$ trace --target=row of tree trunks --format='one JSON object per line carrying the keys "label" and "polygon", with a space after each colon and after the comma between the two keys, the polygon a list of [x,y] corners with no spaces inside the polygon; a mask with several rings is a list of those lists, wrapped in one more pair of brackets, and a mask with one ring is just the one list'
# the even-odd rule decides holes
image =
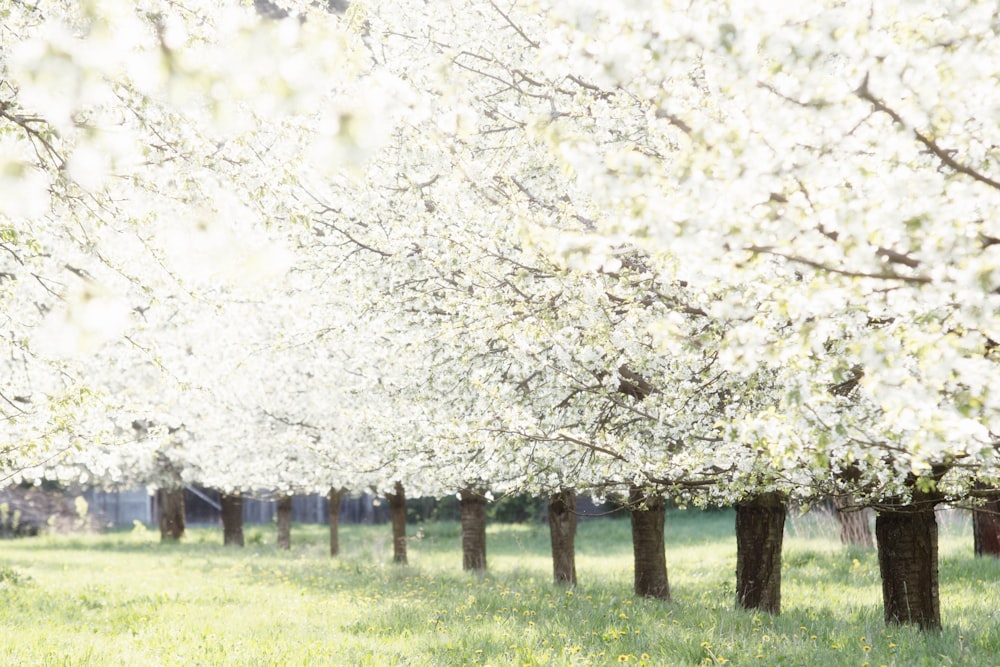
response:
{"label": "row of tree trunks", "polygon": [[[911,504],[881,508],[876,517],[876,535],[883,588],[884,613],[886,624],[913,624],[930,631],[941,628],[938,591],[937,523],[934,511],[936,499],[916,493]],[[736,606],[778,614],[781,609],[781,553],[786,510],[784,499],[776,494],[760,494],[736,505],[737,568],[736,577]],[[664,545],[665,500],[661,495],[648,493],[634,486],[629,495],[634,555],[634,588],[637,595],[665,600],[670,600]],[[573,586],[577,581],[575,564],[576,496],[572,489],[564,489],[549,498],[549,517],[554,583]],[[480,572],[486,569],[486,499],[481,490],[466,488],[461,495],[463,569]],[[178,540],[184,531],[183,489],[157,491],[162,539]],[[388,496],[393,522],[394,563],[407,563],[405,493],[399,482]],[[975,520],[977,554],[986,553],[1000,542],[1000,501],[991,501]],[[222,494],[224,544],[243,546],[241,494]],[[344,489],[330,489],[330,555],[338,555],[339,504],[346,493]],[[291,496],[278,499],[278,547],[290,548]],[[848,543],[865,544],[865,529],[855,526]]]}
{"label": "row of tree trunks", "polygon": [[[224,546],[244,547],[243,495],[237,492],[232,494],[220,493],[221,517],[223,526]],[[278,547],[284,549],[291,549],[291,525],[292,497],[288,495],[279,497],[277,504]],[[347,490],[334,488],[328,494],[329,505],[330,549],[331,557],[339,554],[339,518],[341,501]]]}

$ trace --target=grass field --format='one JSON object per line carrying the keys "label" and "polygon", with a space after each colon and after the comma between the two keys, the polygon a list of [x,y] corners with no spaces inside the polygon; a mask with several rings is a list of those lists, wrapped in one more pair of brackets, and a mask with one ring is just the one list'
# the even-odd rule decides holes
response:
{"label": "grass field", "polygon": [[272,526],[248,527],[246,549],[222,548],[221,529],[193,528],[179,545],[160,545],[157,534],[144,529],[99,535],[54,536],[0,541],[0,665],[514,665],[855,665],[1000,665],[1000,561],[972,558],[969,521],[958,519],[943,523],[941,545],[941,602],[944,631],[935,635],[883,624],[877,561],[874,552],[844,550],[831,523],[811,515],[791,519],[784,551],[783,614],[778,617],[734,611],[735,539],[731,512],[674,512],[667,517],[667,557],[673,602],[665,603],[633,597],[629,523],[622,520],[589,521],[579,526],[577,562],[580,585],[572,591],[552,586],[547,529],[544,525],[494,525],[488,530],[489,572],[480,576],[462,573],[458,525],[442,522],[410,527],[409,566],[392,566],[389,526],[343,526],[341,533],[342,557],[327,557],[325,526],[295,526],[292,552],[276,551]]}

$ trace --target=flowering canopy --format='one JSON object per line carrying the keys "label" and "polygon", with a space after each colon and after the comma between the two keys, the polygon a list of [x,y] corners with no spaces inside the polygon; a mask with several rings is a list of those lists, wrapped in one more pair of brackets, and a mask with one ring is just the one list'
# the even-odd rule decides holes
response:
{"label": "flowering canopy", "polygon": [[15,471],[77,443],[76,464],[90,466],[105,446],[130,437],[134,418],[185,424],[187,470],[221,488],[277,485],[290,490],[406,484],[435,495],[471,485],[551,491],[567,485],[606,491],[634,483],[655,485],[700,502],[729,502],[763,490],[805,496],[847,488],[876,502],[902,498],[915,483],[960,495],[976,481],[996,480],[1000,398],[994,389],[1000,329],[999,27],[994,5],[985,2],[661,3],[354,2],[342,17],[306,2],[281,3],[283,19],[263,17],[242,3],[206,0],[187,5],[81,0],[10,6],[0,36],[0,297],[4,305],[4,467]]}

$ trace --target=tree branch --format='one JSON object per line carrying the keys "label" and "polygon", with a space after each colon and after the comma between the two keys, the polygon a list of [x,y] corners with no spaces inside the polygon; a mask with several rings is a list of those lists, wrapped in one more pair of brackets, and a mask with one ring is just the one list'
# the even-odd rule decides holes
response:
{"label": "tree branch", "polygon": [[[970,177],[995,189],[1000,190],[1000,182],[959,162],[952,157],[953,151],[947,150],[938,145],[936,141],[916,129],[912,129],[914,136],[928,151],[934,155],[945,165],[957,172]],[[862,83],[856,91],[859,97],[871,103],[876,110],[887,114],[897,124],[907,128],[907,125],[899,114],[876,97],[869,88],[869,74],[866,74]]]}

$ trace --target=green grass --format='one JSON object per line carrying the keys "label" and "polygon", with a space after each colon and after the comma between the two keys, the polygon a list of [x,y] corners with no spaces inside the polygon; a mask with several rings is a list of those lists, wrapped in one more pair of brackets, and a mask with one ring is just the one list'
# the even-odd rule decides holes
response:
{"label": "green grass", "polygon": [[577,560],[580,585],[571,591],[552,586],[546,527],[533,525],[497,525],[489,527],[489,573],[478,576],[461,572],[458,525],[447,523],[410,526],[409,567],[392,566],[389,526],[343,526],[341,558],[328,558],[324,526],[295,526],[291,553],[275,550],[273,527],[248,527],[245,550],[223,548],[220,529],[194,528],[180,545],[160,545],[156,533],[142,529],[101,535],[52,536],[0,542],[0,665],[317,665],[690,665],[709,664],[758,665],[1000,665],[1000,561],[972,558],[968,522],[943,525],[941,544],[941,602],[944,631],[938,635],[883,625],[876,554],[840,547],[833,525],[809,516],[793,520],[784,551],[783,613],[779,618],[734,610],[735,539],[731,512],[675,512],[669,514],[667,557],[673,601],[667,604],[631,595],[631,553],[628,521],[606,520],[580,524]]}

